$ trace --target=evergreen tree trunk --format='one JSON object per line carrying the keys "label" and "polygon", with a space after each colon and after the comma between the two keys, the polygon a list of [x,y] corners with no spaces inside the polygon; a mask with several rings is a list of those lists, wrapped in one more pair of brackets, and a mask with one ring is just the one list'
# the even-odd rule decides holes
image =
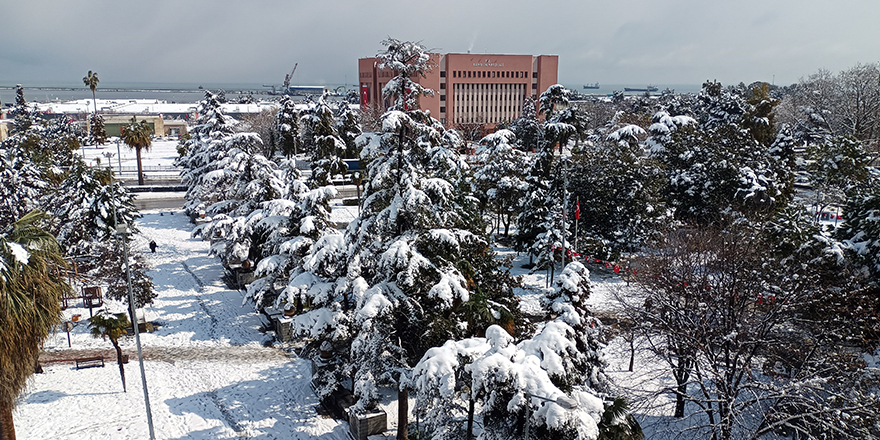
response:
{"label": "evergreen tree trunk", "polygon": [[15,440],[16,438],[15,430],[13,422],[12,402],[4,401],[0,401],[0,440]]}
{"label": "evergreen tree trunk", "polygon": [[473,437],[473,424],[475,409],[475,402],[472,396],[469,400],[468,414],[467,423],[466,440],[471,440]]}
{"label": "evergreen tree trunk", "polygon": [[144,181],[142,163],[141,151],[141,147],[135,147],[137,159],[138,177],[138,185],[144,185]]}
{"label": "evergreen tree trunk", "polygon": [[123,359],[123,356],[121,348],[119,345],[117,340],[111,339],[117,355],[117,361],[123,386],[124,392],[127,392],[125,378]]}
{"label": "evergreen tree trunk", "polygon": [[398,391],[398,423],[397,440],[408,440],[408,390],[404,388]]}

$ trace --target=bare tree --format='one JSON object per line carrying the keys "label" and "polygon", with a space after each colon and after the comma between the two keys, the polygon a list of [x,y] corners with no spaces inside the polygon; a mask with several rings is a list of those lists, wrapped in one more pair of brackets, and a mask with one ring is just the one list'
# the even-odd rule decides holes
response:
{"label": "bare tree", "polygon": [[803,439],[826,435],[830,438],[873,438],[879,434],[876,422],[878,403],[870,394],[877,380],[864,377],[858,368],[858,351],[843,352],[831,342],[835,329],[817,325],[807,325],[805,310],[824,292],[818,272],[801,272],[802,264],[791,264],[798,270],[789,270],[768,254],[765,231],[750,225],[735,224],[724,229],[695,229],[679,230],[654,247],[654,251],[640,259],[633,289],[620,298],[625,315],[642,325],[635,326],[636,337],[645,342],[650,355],[662,363],[675,382],[660,392],[675,396],[674,416],[688,420],[675,427],[683,436],[718,440],[799,434]]}
{"label": "bare tree", "polygon": [[823,126],[831,136],[852,136],[863,142],[875,161],[880,153],[880,64],[858,64],[853,67],[843,71],[836,75],[826,70],[821,70],[800,81],[786,98],[785,108],[799,112],[799,119]]}
{"label": "bare tree", "polygon": [[277,149],[275,143],[272,142],[276,135],[274,132],[276,110],[271,109],[265,109],[258,113],[246,114],[241,116],[242,122],[236,128],[236,132],[253,132],[258,134],[260,138],[264,141],[259,152],[268,158],[272,157]]}

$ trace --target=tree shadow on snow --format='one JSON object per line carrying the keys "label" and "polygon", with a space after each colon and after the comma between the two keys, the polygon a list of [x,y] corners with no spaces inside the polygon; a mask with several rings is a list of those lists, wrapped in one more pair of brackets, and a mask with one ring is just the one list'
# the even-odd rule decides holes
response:
{"label": "tree shadow on snow", "polygon": [[[218,420],[225,426],[191,433],[179,439],[214,439],[227,437],[230,430],[240,437],[256,439],[298,438],[348,439],[348,425],[320,415],[315,411],[320,402],[309,385],[311,377],[308,361],[297,359],[261,371],[258,378],[235,383],[211,391],[201,392],[189,396],[164,400],[172,415],[183,417],[192,414],[206,420]],[[231,362],[226,368],[236,368]]]}

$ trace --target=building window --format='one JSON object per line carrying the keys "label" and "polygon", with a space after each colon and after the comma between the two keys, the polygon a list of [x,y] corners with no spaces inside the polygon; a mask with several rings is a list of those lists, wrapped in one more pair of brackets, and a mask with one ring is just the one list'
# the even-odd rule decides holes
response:
{"label": "building window", "polygon": [[537,84],[535,83],[532,84],[532,89],[535,90],[537,89]]}
{"label": "building window", "polygon": [[440,101],[446,101],[446,95],[440,95]]}
{"label": "building window", "polygon": [[446,112],[446,108],[445,106],[441,106],[440,109],[440,113],[444,113]]}
{"label": "building window", "polygon": [[446,83],[444,82],[440,84],[440,88],[441,90],[446,89]]}
{"label": "building window", "polygon": [[532,77],[536,79],[538,77],[538,73],[537,72],[533,72],[533,76]]}
{"label": "building window", "polygon": [[467,76],[469,78],[473,77],[472,76],[472,71],[468,71]]}
{"label": "building window", "polygon": [[446,72],[444,71],[440,71],[440,76],[441,78],[445,78],[446,76]]}

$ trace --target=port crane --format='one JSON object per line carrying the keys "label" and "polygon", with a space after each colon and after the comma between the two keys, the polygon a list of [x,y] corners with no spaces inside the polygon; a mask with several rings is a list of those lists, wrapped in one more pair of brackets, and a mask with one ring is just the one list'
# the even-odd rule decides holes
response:
{"label": "port crane", "polygon": [[263,85],[263,87],[271,87],[272,91],[268,93],[272,95],[288,93],[290,82],[293,76],[298,65],[296,62],[292,70],[289,74],[286,74],[281,89],[276,91],[275,85]]}
{"label": "port crane", "polygon": [[283,90],[286,91],[289,89],[290,81],[292,78],[299,63],[295,63],[294,67],[290,73],[290,74],[285,75],[285,78],[283,84]]}

